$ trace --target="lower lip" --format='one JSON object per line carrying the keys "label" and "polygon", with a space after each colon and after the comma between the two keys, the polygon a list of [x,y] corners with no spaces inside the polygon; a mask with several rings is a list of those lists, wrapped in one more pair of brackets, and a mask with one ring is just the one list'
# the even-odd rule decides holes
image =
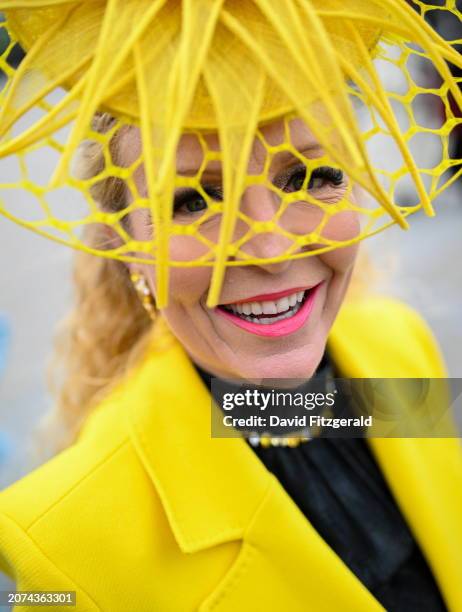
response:
{"label": "lower lip", "polygon": [[324,283],[324,281],[311,289],[301,308],[293,316],[271,324],[258,324],[247,321],[221,308],[216,308],[215,312],[224,317],[237,326],[253,334],[266,337],[276,337],[285,336],[294,333],[304,325],[313,309],[317,292]]}

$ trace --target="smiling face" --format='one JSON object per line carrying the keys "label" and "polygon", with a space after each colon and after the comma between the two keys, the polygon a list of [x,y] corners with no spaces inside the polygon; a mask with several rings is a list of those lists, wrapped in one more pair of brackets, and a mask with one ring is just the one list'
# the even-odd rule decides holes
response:
{"label": "smiling face", "polygon": [[[314,373],[324,353],[328,334],[346,293],[357,253],[357,246],[353,245],[322,254],[275,262],[227,266],[218,306],[212,309],[205,306],[212,276],[212,267],[172,267],[170,275],[169,303],[162,313],[169,327],[196,363],[216,376],[250,379],[309,377]],[[307,191],[315,199],[326,205],[340,201],[350,188],[347,177],[340,170],[320,164],[307,174],[305,165],[324,156],[320,146],[301,121],[290,121],[291,141],[298,154],[285,150],[274,155],[268,165],[268,180],[283,193]],[[200,233],[209,240],[217,242],[221,216],[212,208],[222,197],[222,180],[220,162],[210,161],[201,176],[202,194],[187,187],[179,187],[175,194],[174,223],[186,225],[201,219]],[[240,204],[241,217],[235,226],[235,239],[243,236],[249,226],[244,220],[268,221],[273,218],[281,204],[280,194],[266,186],[253,184],[246,189]],[[317,228],[325,215],[320,207],[295,198],[280,215],[278,226],[287,232],[303,235]],[[264,232],[254,235],[243,244],[242,251],[254,258],[266,260],[280,256],[292,245],[292,239],[285,234]],[[359,220],[355,212],[345,210],[332,215],[322,230],[322,237],[339,241],[349,240],[359,234]],[[203,161],[203,152],[196,135],[186,135],[181,138],[177,156],[178,175],[195,176]],[[192,236],[178,235],[171,238],[170,255],[172,259],[187,261],[202,256],[206,251],[203,242]],[[154,231],[146,211],[140,210],[130,215],[131,233],[137,240],[149,240]],[[133,128],[120,139],[120,154],[127,164],[138,157],[141,149],[139,132]],[[248,167],[248,175],[261,175],[269,151],[259,139],[255,139]],[[267,145],[278,145],[284,140],[284,125],[281,120],[260,129]],[[155,297],[156,271],[154,266],[131,265],[132,271],[141,271],[146,277]],[[134,174],[139,194],[146,194],[145,172],[141,168]],[[216,136],[206,136],[208,149],[219,150]],[[313,250],[320,245],[311,244],[298,250]]]}

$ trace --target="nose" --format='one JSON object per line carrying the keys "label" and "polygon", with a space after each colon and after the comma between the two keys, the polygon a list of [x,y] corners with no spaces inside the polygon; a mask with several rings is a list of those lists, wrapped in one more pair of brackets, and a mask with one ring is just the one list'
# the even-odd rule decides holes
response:
{"label": "nose", "polygon": [[242,198],[240,210],[244,217],[242,223],[246,224],[246,232],[251,234],[242,245],[240,251],[244,254],[243,259],[253,258],[260,261],[255,264],[271,273],[280,273],[290,266],[290,260],[273,261],[287,253],[289,249],[293,251],[293,240],[280,232],[276,215],[280,205],[280,197],[265,186],[253,185],[248,187]]}

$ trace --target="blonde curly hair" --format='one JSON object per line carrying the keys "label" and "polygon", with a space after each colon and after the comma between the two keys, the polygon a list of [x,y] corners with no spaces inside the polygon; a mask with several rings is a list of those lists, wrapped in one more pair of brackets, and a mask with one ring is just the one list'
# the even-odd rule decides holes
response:
{"label": "blonde curly hair", "polygon": [[[93,408],[100,402],[144,352],[145,344],[153,322],[142,306],[131,281],[127,265],[121,261],[92,255],[84,252],[76,252],[73,277],[74,291],[74,305],[72,311],[58,327],[55,343],[54,355],[49,366],[49,386],[57,401],[52,409],[39,424],[39,437],[45,433],[48,443],[52,437],[53,449],[47,449],[53,453],[59,452],[74,442]],[[124,181],[116,177],[108,177],[94,184],[91,189],[93,198],[104,210],[118,210],[126,206]],[[97,142],[89,141],[81,149],[75,171],[81,179],[97,176],[104,168],[103,152]],[[105,226],[94,224],[85,227],[84,242],[95,247],[110,246],[111,239]],[[107,113],[96,115],[93,122],[94,132],[106,133],[114,126],[114,119]],[[116,131],[110,142],[112,158],[117,164],[118,140],[128,127],[124,126]]]}

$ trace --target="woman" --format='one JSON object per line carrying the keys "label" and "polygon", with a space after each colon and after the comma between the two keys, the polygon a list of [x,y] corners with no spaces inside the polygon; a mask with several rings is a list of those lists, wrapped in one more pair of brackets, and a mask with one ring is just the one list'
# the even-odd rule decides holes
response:
{"label": "woman", "polygon": [[[7,17],[28,51],[29,62],[55,84],[60,66],[78,40],[80,53],[96,33],[81,27],[84,16],[92,24],[100,10],[102,35],[93,62],[80,80],[73,71],[60,78],[72,97],[57,108],[71,114],[69,100],[81,100],[74,127],[51,186],[66,177],[67,164],[85,135],[71,181],[97,203],[79,248],[105,256],[79,255],[77,265],[77,306],[71,320],[65,350],[68,372],[57,413],[73,444],[0,495],[0,565],[17,582],[17,590],[75,591],[77,610],[415,610],[459,610],[461,600],[461,508],[462,453],[457,438],[381,437],[307,440],[305,436],[251,438],[255,448],[244,439],[210,436],[211,378],[249,380],[306,378],[326,386],[334,378],[444,378],[444,365],[429,330],[416,313],[395,301],[368,297],[346,300],[361,238],[373,229],[360,219],[378,220],[384,209],[400,224],[411,210],[398,207],[376,177],[346,98],[353,91],[380,113],[397,144],[424,208],[431,212],[430,199],[368,63],[381,34],[415,35],[455,93],[443,59],[461,60],[401,3],[350,3],[345,14],[343,4],[288,3],[280,9],[266,2],[222,3],[147,3],[130,31],[131,60],[119,50],[121,29],[134,3],[95,3],[63,8],[58,3],[34,16],[47,33],[43,40],[32,36],[34,25],[14,4]],[[46,121],[3,145],[3,155],[38,142],[62,115],[50,111]],[[25,92],[31,101],[43,93],[43,82],[15,80],[4,107],[20,115]],[[120,121],[120,109],[129,110],[133,70],[138,88],[139,124]],[[42,50],[64,48],[54,65],[43,63]],[[364,203],[366,190],[381,204],[375,210]],[[109,111],[95,114],[89,134],[84,126],[100,105]],[[312,68],[288,63],[299,53]],[[318,50],[318,64],[308,62]],[[159,74],[168,80],[159,88]]]}

